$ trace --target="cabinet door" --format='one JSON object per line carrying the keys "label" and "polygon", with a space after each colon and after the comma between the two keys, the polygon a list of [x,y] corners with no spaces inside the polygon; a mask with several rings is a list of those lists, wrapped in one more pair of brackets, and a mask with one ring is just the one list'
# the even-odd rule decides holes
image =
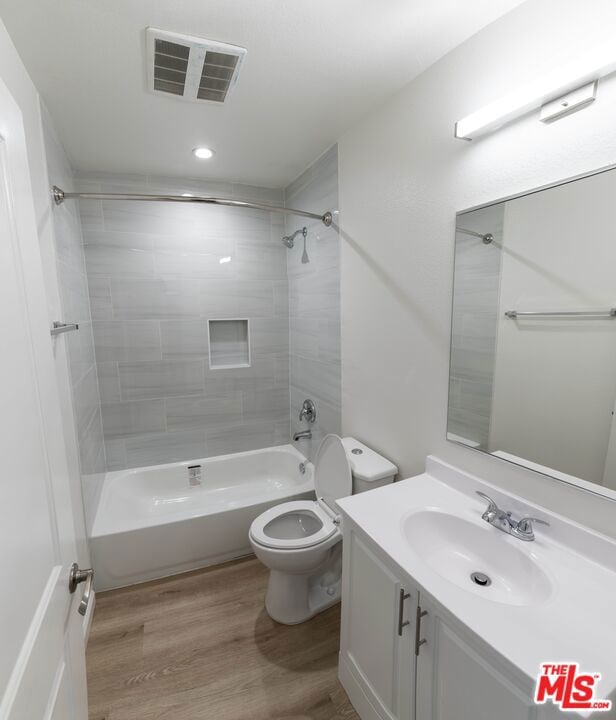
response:
{"label": "cabinet door", "polygon": [[422,596],[420,600],[420,610],[425,613],[421,619],[418,639],[424,640],[418,649],[417,668],[417,720],[513,720],[533,720],[539,716],[537,706],[533,703],[530,688],[524,687],[519,678],[514,678],[500,657],[473,639],[468,632],[451,620],[444,617],[436,607]]}
{"label": "cabinet door", "polygon": [[343,548],[344,552],[340,678],[355,708],[363,720],[413,720],[415,675],[413,645],[417,592],[403,585],[390,566],[352,529],[345,532]]}

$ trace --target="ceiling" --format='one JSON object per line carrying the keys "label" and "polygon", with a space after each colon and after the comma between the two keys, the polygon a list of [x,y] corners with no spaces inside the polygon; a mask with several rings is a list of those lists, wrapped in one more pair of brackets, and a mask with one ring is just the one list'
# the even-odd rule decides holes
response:
{"label": "ceiling", "polygon": [[[154,174],[231,180],[283,188],[360,117],[475,32],[518,5],[522,0],[261,0],[29,0],[0,0],[0,15],[49,110],[75,170]],[[147,91],[143,32],[147,25],[244,46],[248,51],[237,85],[225,105],[189,102]],[[199,144],[216,150],[213,160],[196,161],[190,151]]]}

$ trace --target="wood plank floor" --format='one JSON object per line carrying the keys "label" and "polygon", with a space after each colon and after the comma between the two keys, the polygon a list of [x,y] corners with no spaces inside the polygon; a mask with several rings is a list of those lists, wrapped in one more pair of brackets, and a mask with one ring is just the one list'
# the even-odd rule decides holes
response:
{"label": "wood plank floor", "polygon": [[339,605],[298,626],[283,626],[272,621],[263,608],[268,570],[253,557],[132,587],[98,594],[87,654],[90,720],[359,720],[337,678],[339,635]]}

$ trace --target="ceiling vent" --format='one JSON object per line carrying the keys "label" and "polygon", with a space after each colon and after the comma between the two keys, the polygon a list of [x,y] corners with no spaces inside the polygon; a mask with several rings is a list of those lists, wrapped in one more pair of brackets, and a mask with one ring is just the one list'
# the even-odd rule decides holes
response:
{"label": "ceiling vent", "polygon": [[203,100],[218,103],[224,103],[236,82],[242,62],[247,51],[241,47],[197,37],[148,28],[146,32],[147,61],[148,65],[148,85],[150,90],[173,95],[189,101]]}

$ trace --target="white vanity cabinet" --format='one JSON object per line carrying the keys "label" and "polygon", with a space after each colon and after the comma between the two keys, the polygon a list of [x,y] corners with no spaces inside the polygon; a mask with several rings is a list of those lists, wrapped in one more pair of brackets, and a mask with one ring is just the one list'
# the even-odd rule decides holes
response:
{"label": "white vanity cabinet", "polygon": [[429,597],[419,591],[383,551],[358,528],[345,519],[343,550],[343,574],[340,679],[352,703],[362,720],[546,720],[557,715],[553,706],[535,706],[532,700],[532,684]]}
{"label": "white vanity cabinet", "polygon": [[363,720],[413,720],[415,704],[415,626],[418,603],[418,591],[401,579],[381,550],[349,524],[344,529],[340,678],[355,708]]}

